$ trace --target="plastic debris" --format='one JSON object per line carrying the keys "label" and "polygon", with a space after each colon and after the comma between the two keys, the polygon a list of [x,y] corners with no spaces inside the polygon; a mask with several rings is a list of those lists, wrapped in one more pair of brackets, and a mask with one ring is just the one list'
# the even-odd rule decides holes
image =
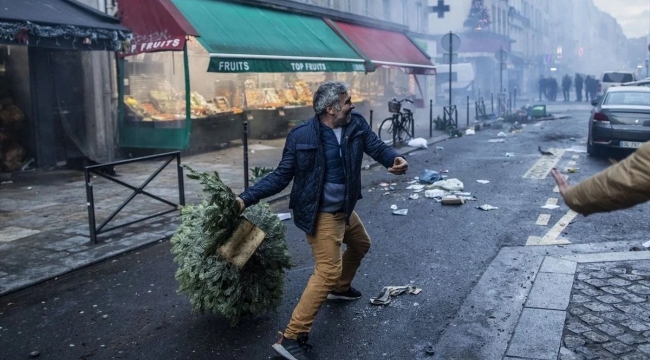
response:
{"label": "plastic debris", "polygon": [[408,213],[408,209],[401,209],[393,211],[393,215],[397,215],[406,216]]}
{"label": "plastic debris", "polygon": [[419,176],[419,181],[422,183],[428,184],[432,184],[436,182],[441,180],[442,178],[441,174],[435,171],[427,169],[424,169],[420,175]]}
{"label": "plastic debris", "polygon": [[13,184],[13,181],[9,180],[10,181],[4,181],[0,182],[0,185]]}
{"label": "plastic debris", "polygon": [[410,140],[407,145],[410,147],[421,148],[425,149],[428,148],[428,144],[426,139],[422,138],[416,138]]}
{"label": "plastic debris", "polygon": [[424,189],[417,189],[412,192],[417,193],[424,191]]}
{"label": "plastic debris", "polygon": [[491,139],[487,141],[490,143],[505,143],[505,140],[503,139]]}
{"label": "plastic debris", "polygon": [[419,194],[411,194],[409,197],[409,199],[415,200],[419,199]]}
{"label": "plastic debris", "polygon": [[440,189],[433,189],[431,190],[426,190],[425,193],[425,197],[428,198],[435,198],[445,196],[445,191]]}
{"label": "plastic debris", "polygon": [[650,241],[648,241],[644,243],[641,245],[646,248],[650,248]]}
{"label": "plastic debris", "polygon": [[434,183],[433,185],[434,187],[438,187],[444,189],[448,191],[461,191],[464,189],[464,185],[460,180],[453,178],[452,179],[448,179],[439,181]]}
{"label": "plastic debris", "polygon": [[485,211],[496,210],[499,208],[488,204],[484,204],[484,205],[479,206],[476,208]]}
{"label": "plastic debris", "polygon": [[491,181],[487,180],[477,180],[478,183],[485,184],[487,184]]}
{"label": "plastic debris", "polygon": [[444,147],[440,146],[436,146],[436,148],[434,149],[439,150],[444,150]]}
{"label": "plastic debris", "polygon": [[292,218],[292,214],[290,213],[277,213],[278,216],[281,221],[288,220]]}
{"label": "plastic debris", "polygon": [[467,130],[466,128],[465,135],[475,135],[475,130],[472,128],[468,128]]}
{"label": "plastic debris", "polygon": [[538,150],[542,155],[549,156],[554,156],[554,154],[548,151],[543,150],[540,145],[539,147],[538,145]]}
{"label": "plastic debris", "polygon": [[449,173],[449,170],[440,170],[439,173],[444,174]]}
{"label": "plastic debris", "polygon": [[390,206],[391,210],[397,210],[398,208],[398,206],[394,204]]}
{"label": "plastic debris", "polygon": [[370,298],[370,303],[374,305],[386,305],[390,304],[392,300],[391,297],[397,296],[406,293],[416,295],[420,293],[423,290],[412,285],[408,285],[406,286],[387,286],[382,289],[379,295],[375,298]]}
{"label": "plastic debris", "polygon": [[566,169],[566,172],[571,173],[576,173],[580,170],[578,169],[580,168],[570,167]]}
{"label": "plastic debris", "polygon": [[549,204],[547,204],[541,207],[541,208],[545,209],[552,210],[556,209],[560,207],[559,205]]}
{"label": "plastic debris", "polygon": [[380,183],[379,186],[384,187],[388,187],[389,185],[389,183],[388,183],[382,182],[384,183]]}
{"label": "plastic debris", "polygon": [[507,134],[503,132],[500,132],[496,135],[499,137],[506,137],[507,135]]}
{"label": "plastic debris", "polygon": [[405,189],[410,190],[420,190],[424,188],[426,186],[424,185],[418,184],[414,184],[409,186]]}
{"label": "plastic debris", "polygon": [[504,155],[507,157],[513,157],[516,155],[513,153],[508,152]]}
{"label": "plastic debris", "polygon": [[448,195],[443,197],[441,201],[443,205],[461,205],[465,203],[465,199],[459,197],[455,195]]}

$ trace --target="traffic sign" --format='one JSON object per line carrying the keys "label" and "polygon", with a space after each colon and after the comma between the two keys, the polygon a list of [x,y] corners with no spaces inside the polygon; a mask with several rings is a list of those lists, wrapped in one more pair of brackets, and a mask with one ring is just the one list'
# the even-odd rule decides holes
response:
{"label": "traffic sign", "polygon": [[450,58],[451,56],[451,64],[457,64],[459,56],[458,53],[451,53],[453,54],[448,53],[444,53],[443,55],[443,59],[442,63],[447,64],[449,64],[450,62]]}
{"label": "traffic sign", "polygon": [[461,39],[460,38],[457,34],[451,32],[444,35],[441,40],[441,46],[444,51],[454,53],[458,51],[460,47],[461,43]]}
{"label": "traffic sign", "polygon": [[500,49],[495,52],[495,56],[498,62],[505,62],[508,58],[509,55],[507,51],[503,49]]}

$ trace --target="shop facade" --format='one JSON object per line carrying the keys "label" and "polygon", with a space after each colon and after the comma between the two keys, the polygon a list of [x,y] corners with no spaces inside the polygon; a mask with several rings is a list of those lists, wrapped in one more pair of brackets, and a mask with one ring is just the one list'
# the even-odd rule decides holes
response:
{"label": "shop facade", "polygon": [[9,173],[35,167],[50,168],[73,165],[88,159],[99,161],[110,160],[114,133],[110,128],[111,102],[109,96],[105,107],[97,106],[104,98],[94,96],[105,89],[97,89],[96,77],[103,77],[100,82],[112,83],[109,71],[97,71],[91,54],[103,54],[106,59],[121,48],[130,35],[128,30],[120,24],[118,19],[104,14],[75,1],[53,0],[35,0],[27,2],[14,2],[0,10],[0,144],[0,172]]}
{"label": "shop facade", "polygon": [[[120,145],[125,148],[182,149],[189,153],[203,152],[217,149],[241,139],[244,120],[250,124],[250,137],[257,139],[283,138],[293,126],[313,116],[312,103],[313,93],[324,80],[339,80],[351,83],[353,100],[361,112],[368,115],[371,108],[385,108],[386,97],[410,96],[416,74],[435,74],[435,67],[430,60],[404,33],[373,28],[322,16],[276,9],[253,3],[211,0],[147,0],[157,3],[190,27],[185,27],[183,40],[178,43],[181,49],[155,49],[157,43],[166,43],[183,32],[172,34],[169,29],[152,29],[151,33],[165,33],[168,38],[152,41],[151,51],[123,57],[122,74],[124,112],[120,125]],[[128,12],[133,10],[123,5],[123,21],[129,27]],[[162,133],[177,134],[163,137]]]}

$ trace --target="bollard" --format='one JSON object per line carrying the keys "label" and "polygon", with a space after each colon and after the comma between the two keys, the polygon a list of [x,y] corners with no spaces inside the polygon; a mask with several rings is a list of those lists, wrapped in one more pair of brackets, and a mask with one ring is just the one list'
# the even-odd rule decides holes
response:
{"label": "bollard", "polygon": [[249,180],[248,157],[248,121],[244,121],[243,124],[244,128],[243,137],[243,144],[244,166],[244,180],[245,190],[248,189],[249,185]]}
{"label": "bollard", "polygon": [[467,96],[467,127],[469,127],[470,119],[470,98],[471,97]]}
{"label": "bollard", "polygon": [[374,112],[371,108],[370,110],[369,125],[370,125],[371,131],[375,132],[374,131],[373,126],[373,112]]}
{"label": "bollard", "polygon": [[433,105],[433,101],[434,100],[430,99],[430,121],[429,123],[430,127],[429,138],[432,138],[433,136],[433,111],[432,107]]}
{"label": "bollard", "polygon": [[517,105],[516,107],[517,92],[517,88],[515,85],[514,90],[513,104],[513,108],[516,109]]}
{"label": "bollard", "polygon": [[492,92],[491,95],[491,113],[494,114],[494,97]]}

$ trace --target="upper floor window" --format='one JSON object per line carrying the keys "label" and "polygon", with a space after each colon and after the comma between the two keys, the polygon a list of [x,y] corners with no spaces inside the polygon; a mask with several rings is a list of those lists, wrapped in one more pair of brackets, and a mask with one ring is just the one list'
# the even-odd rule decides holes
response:
{"label": "upper floor window", "polygon": [[383,0],[383,11],[384,17],[385,19],[390,21],[391,17],[391,13],[390,0]]}
{"label": "upper floor window", "polygon": [[425,29],[423,29],[422,22],[423,18],[422,7],[422,3],[416,3],[416,15],[415,13],[416,19],[416,31],[421,32],[425,32]]}
{"label": "upper floor window", "polygon": [[402,10],[403,20],[403,24],[407,24],[409,23],[408,4],[407,0],[403,0],[402,3]]}

